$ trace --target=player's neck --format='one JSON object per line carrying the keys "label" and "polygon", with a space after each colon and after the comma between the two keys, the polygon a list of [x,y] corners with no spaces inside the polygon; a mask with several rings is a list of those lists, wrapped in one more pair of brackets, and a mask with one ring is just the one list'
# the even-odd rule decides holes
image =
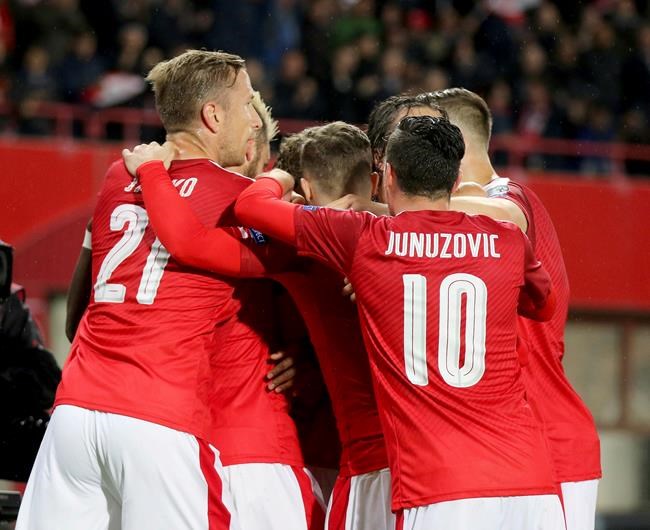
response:
{"label": "player's neck", "polygon": [[467,151],[461,163],[462,178],[461,182],[473,182],[483,186],[487,185],[495,176],[496,174],[486,151],[475,152]]}
{"label": "player's neck", "polygon": [[177,160],[184,160],[200,158],[207,158],[218,162],[216,153],[202,139],[200,135],[190,131],[180,131],[167,134],[166,140],[174,143],[177,147],[178,151]]}
{"label": "player's neck", "polygon": [[396,215],[403,212],[416,211],[448,211],[450,208],[450,204],[449,197],[443,197],[439,199],[432,199],[421,196],[412,196],[402,195],[395,198],[391,207],[393,215]]}

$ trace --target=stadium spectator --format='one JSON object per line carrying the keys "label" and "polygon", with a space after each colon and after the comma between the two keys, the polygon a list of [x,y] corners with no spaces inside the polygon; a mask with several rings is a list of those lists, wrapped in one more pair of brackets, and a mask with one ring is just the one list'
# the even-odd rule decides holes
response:
{"label": "stadium spectator", "polygon": [[[88,102],[84,92],[110,68],[139,75],[159,59],[172,57],[189,48],[230,49],[246,57],[259,75],[252,75],[255,85],[281,118],[329,120],[341,119],[362,124],[376,101],[402,91],[440,90],[452,85],[462,85],[487,97],[509,85],[508,123],[527,122],[534,98],[545,93],[546,105],[551,110],[553,131],[538,130],[538,137],[578,139],[584,131],[573,122],[578,110],[595,104],[607,106],[612,115],[611,128],[616,139],[626,138],[624,114],[632,109],[643,115],[641,137],[648,136],[650,111],[646,87],[650,85],[650,3],[625,0],[574,4],[547,0],[478,3],[459,0],[438,3],[413,0],[317,0],[306,2],[294,0],[243,0],[234,4],[223,0],[139,0],[131,2],[94,2],[75,0],[0,2],[0,60],[4,57],[5,71],[0,86],[20,115],[25,99],[33,102],[34,112],[40,101],[52,99],[21,90],[33,46],[48,50],[50,71],[61,71],[62,90],[54,98],[73,103]],[[546,157],[555,169],[572,170],[581,168],[575,157]],[[529,163],[539,167],[539,157],[532,156]]]}

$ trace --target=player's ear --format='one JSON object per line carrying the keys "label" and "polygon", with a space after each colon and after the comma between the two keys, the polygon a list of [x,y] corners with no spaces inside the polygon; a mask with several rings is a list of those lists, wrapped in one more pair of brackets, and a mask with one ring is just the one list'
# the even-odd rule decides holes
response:
{"label": "player's ear", "polygon": [[300,181],[300,186],[303,192],[304,197],[308,204],[311,203],[314,195],[312,187],[308,179],[301,177],[299,183]]}
{"label": "player's ear", "polygon": [[384,190],[391,189],[395,187],[396,183],[396,178],[395,173],[391,164],[386,161],[384,169],[384,174],[382,183]]}
{"label": "player's ear", "polygon": [[201,118],[205,127],[215,134],[219,126],[223,125],[224,119],[224,112],[222,107],[217,103],[213,101],[204,104],[201,109]]}
{"label": "player's ear", "polygon": [[380,180],[380,176],[378,172],[374,171],[370,173],[371,191],[371,196],[375,197],[378,193],[378,191]]}

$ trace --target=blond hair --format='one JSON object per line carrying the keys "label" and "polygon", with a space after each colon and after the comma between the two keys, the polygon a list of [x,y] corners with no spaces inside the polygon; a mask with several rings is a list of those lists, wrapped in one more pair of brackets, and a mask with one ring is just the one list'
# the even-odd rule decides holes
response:
{"label": "blond hair", "polygon": [[279,132],[278,121],[272,118],[271,108],[265,104],[259,92],[255,91],[253,96],[252,103],[253,107],[260,119],[262,124],[259,130],[258,137],[262,143],[267,143],[272,141],[276,137]]}
{"label": "blond hair", "polygon": [[152,68],[146,79],[152,86],[155,96],[156,107],[166,132],[174,132],[187,127],[198,118],[201,107],[211,98],[221,98],[224,105],[228,104],[227,98],[222,98],[221,90],[232,87],[240,70],[246,66],[244,60],[239,56],[220,51],[189,50],[174,58],[160,62]]}

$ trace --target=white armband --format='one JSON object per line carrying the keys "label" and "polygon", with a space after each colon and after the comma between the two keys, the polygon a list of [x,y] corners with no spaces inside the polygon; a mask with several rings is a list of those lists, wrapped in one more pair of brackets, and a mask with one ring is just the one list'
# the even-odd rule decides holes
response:
{"label": "white armband", "polygon": [[508,194],[509,188],[509,179],[504,177],[499,177],[492,180],[484,187],[487,197],[491,198],[498,197],[502,197]]}
{"label": "white armband", "polygon": [[86,229],[85,232],[82,247],[83,248],[90,250],[92,250],[92,235],[90,230]]}

